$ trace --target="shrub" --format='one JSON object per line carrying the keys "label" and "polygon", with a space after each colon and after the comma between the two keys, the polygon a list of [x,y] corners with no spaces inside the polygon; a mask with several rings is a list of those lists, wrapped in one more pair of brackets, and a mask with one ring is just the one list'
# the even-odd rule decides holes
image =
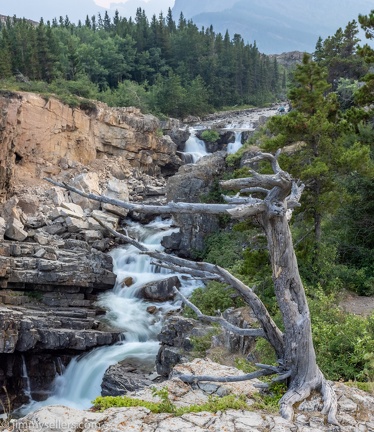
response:
{"label": "shrub", "polygon": [[[199,288],[193,291],[189,301],[198,306],[202,313],[213,316],[217,314],[218,310],[222,312],[231,307],[241,307],[245,305],[242,299],[238,297],[235,290],[218,282],[209,282],[205,288]],[[184,315],[188,317],[197,317],[189,308],[185,308]]]}
{"label": "shrub", "polygon": [[201,138],[205,141],[213,143],[219,140],[220,136],[218,132],[214,130],[204,130],[201,135]]}
{"label": "shrub", "polygon": [[181,407],[177,407],[170,401],[167,388],[159,389],[152,389],[152,396],[157,396],[162,400],[159,402],[151,402],[126,396],[114,396],[98,397],[92,402],[95,409],[102,411],[114,407],[129,407],[142,406],[154,413],[169,413],[178,416],[188,413],[196,413],[205,411],[214,413],[220,411],[224,411],[230,409],[243,409],[248,410],[251,408],[247,405],[245,396],[230,395],[219,397],[210,396],[207,402],[201,405],[197,405],[195,404]]}

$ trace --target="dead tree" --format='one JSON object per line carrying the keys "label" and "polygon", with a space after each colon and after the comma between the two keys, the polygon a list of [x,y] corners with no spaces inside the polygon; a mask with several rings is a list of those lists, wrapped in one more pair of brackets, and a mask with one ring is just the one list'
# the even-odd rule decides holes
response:
{"label": "dead tree", "polygon": [[[157,263],[176,271],[204,279],[223,281],[232,286],[252,309],[262,329],[240,329],[233,326],[220,317],[207,317],[185,299],[184,302],[195,308],[200,319],[217,322],[232,332],[266,338],[274,349],[278,360],[278,366],[258,365],[259,371],[246,375],[244,379],[252,379],[259,376],[277,374],[276,381],[286,380],[288,389],[280,401],[280,413],[285,419],[293,420],[293,405],[305,399],[314,391],[320,391],[324,402],[323,413],[327,414],[329,423],[337,424],[336,416],[337,404],[335,393],[318,367],[312,339],[310,314],[305,293],[299,272],[288,222],[294,208],[298,206],[304,185],[292,178],[290,174],[282,170],[278,163],[279,151],[274,155],[266,153],[261,153],[246,162],[268,161],[272,165],[273,174],[260,174],[252,170],[248,178],[221,181],[221,186],[224,190],[239,191],[236,196],[224,196],[226,204],[170,203],[164,206],[153,206],[124,202],[106,197],[85,193],[70,186],[46,179],[52,183],[91,199],[143,213],[160,214],[193,213],[228,214],[235,219],[256,218],[266,234],[272,269],[272,275],[277,302],[283,318],[284,333],[277,327],[264,305],[254,291],[221,267],[209,263],[189,261],[163,252],[150,251],[133,239],[108,228],[114,235],[134,245],[157,261]],[[185,382],[200,381],[228,381],[232,378],[225,378],[202,376],[180,376]]]}

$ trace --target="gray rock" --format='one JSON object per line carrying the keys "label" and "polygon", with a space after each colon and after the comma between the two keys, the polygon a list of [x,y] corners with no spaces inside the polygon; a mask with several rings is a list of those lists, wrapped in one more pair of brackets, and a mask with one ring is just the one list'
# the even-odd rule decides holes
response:
{"label": "gray rock", "polygon": [[[90,172],[87,173],[83,173],[79,175],[72,179],[71,184],[75,187],[87,193],[93,193],[100,196],[101,190],[99,184],[99,178],[97,174],[98,173]],[[100,202],[90,200],[79,195],[75,193],[70,193],[73,203],[80,205],[83,209],[100,209]]]}
{"label": "gray rock", "polygon": [[1,241],[4,237],[4,236],[6,229],[6,222],[4,218],[0,217],[0,239]]}
{"label": "gray rock", "polygon": [[[116,199],[121,201],[128,202],[129,200],[129,192],[126,180],[120,180],[113,177],[113,178],[108,181],[104,195],[110,198]],[[121,217],[126,217],[128,213],[128,210],[117,206],[104,203],[106,204],[102,204],[102,208]]]}
{"label": "gray rock", "polygon": [[76,214],[81,217],[85,216],[84,215],[84,212],[81,206],[73,203],[66,202],[62,202],[61,205],[61,207],[66,209]]}
{"label": "gray rock", "polygon": [[175,295],[173,287],[179,288],[181,284],[177,275],[169,278],[154,282],[149,283],[143,287],[141,289],[138,293],[140,297],[145,299],[157,302],[162,302],[174,299]]}
{"label": "gray rock", "polygon": [[136,391],[152,385],[152,381],[148,378],[149,374],[154,368],[154,361],[145,362],[139,359],[128,359],[110,367],[105,372],[101,386],[102,390],[102,396],[117,396]]}
{"label": "gray rock", "polygon": [[4,235],[9,239],[19,241],[23,241],[27,238],[28,234],[24,229],[23,225],[19,220],[15,218],[12,218],[7,221],[6,229]]}
{"label": "gray rock", "polygon": [[211,326],[207,326],[193,319],[190,319],[178,316],[172,316],[164,322],[161,332],[158,336],[158,340],[162,342],[156,358],[156,369],[158,374],[165,377],[169,376],[174,366],[179,363],[187,361],[191,358],[191,350],[194,348],[190,338],[193,336],[201,336],[213,330]]}
{"label": "gray rock", "polygon": [[[195,165],[185,165],[181,167],[176,175],[168,179],[167,186],[167,200],[177,202],[200,202],[204,195],[210,192],[215,178],[219,176],[226,169],[225,160],[226,152],[218,152],[200,159]],[[218,216],[212,215],[201,215],[203,214],[189,215],[182,214],[174,216],[176,225],[180,227],[180,233],[171,235],[171,238],[165,238],[162,243],[168,252],[175,252],[184,257],[191,258],[192,251],[203,251],[205,246],[204,240],[206,236],[218,230],[219,226],[219,220]]]}
{"label": "gray rock", "polygon": [[66,218],[66,225],[68,229],[68,232],[75,233],[79,232],[83,230],[88,230],[90,224],[86,221],[72,217],[71,218],[70,216]]}

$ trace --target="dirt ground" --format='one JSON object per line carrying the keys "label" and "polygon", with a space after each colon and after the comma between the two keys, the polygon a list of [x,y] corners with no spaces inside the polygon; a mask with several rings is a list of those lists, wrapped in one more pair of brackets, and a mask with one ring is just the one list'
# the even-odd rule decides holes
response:
{"label": "dirt ground", "polygon": [[368,297],[364,296],[360,296],[356,294],[351,292],[347,292],[344,296],[342,300],[340,301],[339,306],[344,310],[348,312],[363,316],[367,316],[374,312],[374,296]]}

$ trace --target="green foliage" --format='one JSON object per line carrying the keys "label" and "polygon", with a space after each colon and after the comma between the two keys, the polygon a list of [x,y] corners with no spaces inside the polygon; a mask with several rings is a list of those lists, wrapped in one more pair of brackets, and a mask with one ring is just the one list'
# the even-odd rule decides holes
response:
{"label": "green foliage", "polygon": [[152,388],[152,395],[160,398],[161,402],[150,402],[126,396],[114,396],[98,397],[92,402],[95,409],[102,411],[114,407],[132,407],[139,406],[144,407],[155,413],[168,413],[177,416],[189,413],[210,412],[215,413],[219,411],[224,411],[230,409],[241,409],[246,410],[250,409],[246,402],[245,396],[227,395],[228,396],[218,397],[210,396],[206,403],[199,405],[195,404],[181,407],[177,407],[170,401],[167,388],[159,389]]}
{"label": "green foliage", "polygon": [[[213,329],[206,334],[201,336],[195,336],[191,337],[191,340],[193,347],[192,355],[197,358],[202,358],[206,357],[206,351],[211,347],[212,341],[212,337],[219,334],[221,331],[221,329],[217,327],[216,329]],[[186,312],[185,310],[187,316],[189,315],[187,310]]]}
{"label": "green foliage", "polygon": [[208,129],[210,130],[204,130],[201,135],[201,138],[205,141],[210,142],[212,143],[217,141],[220,137],[218,132],[214,130]]}
{"label": "green foliage", "polygon": [[285,383],[272,383],[266,391],[262,391],[261,393],[255,394],[253,396],[255,400],[254,409],[263,409],[272,412],[277,413],[279,410],[279,402],[282,396],[286,393],[287,387]]}
{"label": "green foliage", "polygon": [[241,357],[236,357],[234,363],[236,368],[240,370],[241,370],[247,374],[255,371],[258,370],[254,364],[245,359]]}
{"label": "green foliage", "polygon": [[310,293],[309,303],[312,320],[312,329],[317,358],[317,362],[327,378],[333,380],[342,380],[373,381],[374,375],[374,366],[372,353],[374,352],[374,315],[367,318],[345,313],[337,307],[334,296],[328,296],[320,289],[313,289]]}
{"label": "green foliage", "polygon": [[[239,298],[234,290],[218,282],[209,282],[205,288],[198,288],[191,294],[190,301],[198,306],[202,313],[215,316],[219,311],[222,312],[231,307],[239,307],[244,306],[244,302]],[[195,315],[190,309],[186,308],[183,314],[188,317],[195,317]]]}

